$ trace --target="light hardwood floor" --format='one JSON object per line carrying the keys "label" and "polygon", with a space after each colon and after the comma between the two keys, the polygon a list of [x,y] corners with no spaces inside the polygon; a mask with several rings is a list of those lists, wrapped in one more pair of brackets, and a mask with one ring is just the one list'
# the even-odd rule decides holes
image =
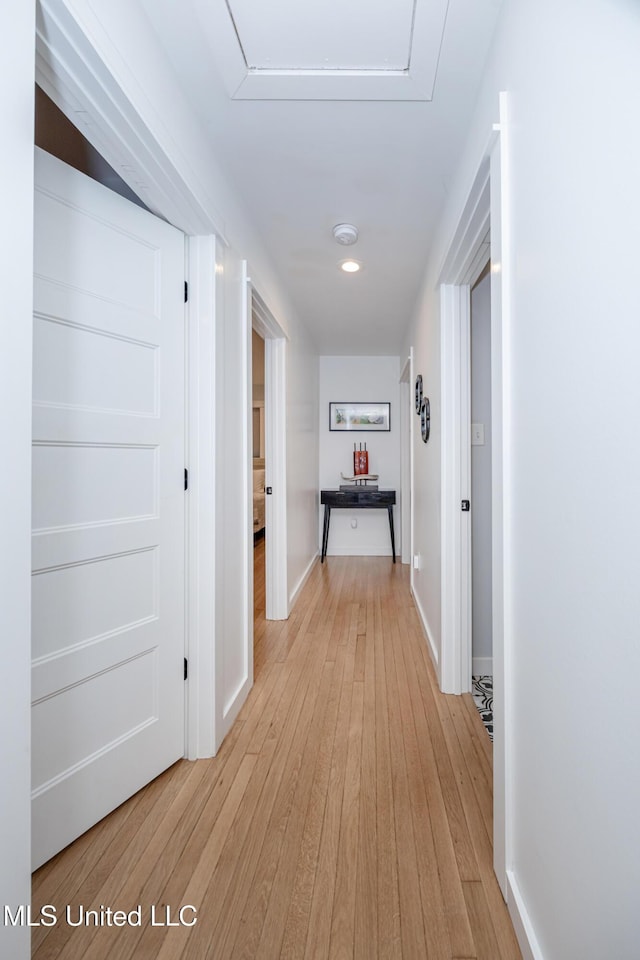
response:
{"label": "light hardwood floor", "polygon": [[[492,868],[491,746],[470,696],[459,698],[440,695],[408,586],[408,569],[385,558],[334,558],[316,565],[288,622],[264,621],[264,540],[256,550],[255,687],[215,760],[178,763],[34,874],[34,907],[53,903],[61,914],[69,903],[75,919],[78,908],[142,909],[141,927],[35,927],[32,932],[35,960],[133,960],[297,960],[326,958],[429,960],[518,960],[519,950]],[[153,903],[159,917],[188,903],[198,908],[194,927],[151,927],[148,914]]]}

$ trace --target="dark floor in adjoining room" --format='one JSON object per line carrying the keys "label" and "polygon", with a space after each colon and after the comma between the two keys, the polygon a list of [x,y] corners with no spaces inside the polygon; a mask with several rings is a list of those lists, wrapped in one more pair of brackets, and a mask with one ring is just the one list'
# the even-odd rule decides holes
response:
{"label": "dark floor in adjoining room", "polygon": [[490,739],[493,743],[493,676],[472,676],[472,694],[474,702],[479,712]]}

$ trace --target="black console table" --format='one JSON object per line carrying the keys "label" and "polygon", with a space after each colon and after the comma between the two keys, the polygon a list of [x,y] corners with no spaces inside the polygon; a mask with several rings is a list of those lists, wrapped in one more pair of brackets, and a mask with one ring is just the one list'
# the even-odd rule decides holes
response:
{"label": "black console table", "polygon": [[368,489],[364,486],[355,486],[348,490],[321,490],[321,504],[324,504],[324,519],[321,563],[325,558],[327,549],[331,512],[331,508],[366,509],[387,509],[388,513],[393,563],[396,563],[393,512],[393,506],[396,502],[396,490],[374,490]]}

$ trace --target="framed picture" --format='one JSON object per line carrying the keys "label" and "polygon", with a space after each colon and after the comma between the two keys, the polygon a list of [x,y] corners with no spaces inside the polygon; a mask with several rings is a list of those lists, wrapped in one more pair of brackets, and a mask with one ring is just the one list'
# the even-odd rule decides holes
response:
{"label": "framed picture", "polygon": [[329,431],[390,431],[390,403],[331,402],[329,406]]}
{"label": "framed picture", "polygon": [[419,374],[416,379],[415,388],[415,409],[418,416],[420,413],[423,395],[423,379],[421,374]]}
{"label": "framed picture", "polygon": [[421,403],[420,417],[421,419],[421,432],[422,440],[426,443],[428,442],[430,435],[430,402],[429,398],[423,396]]}

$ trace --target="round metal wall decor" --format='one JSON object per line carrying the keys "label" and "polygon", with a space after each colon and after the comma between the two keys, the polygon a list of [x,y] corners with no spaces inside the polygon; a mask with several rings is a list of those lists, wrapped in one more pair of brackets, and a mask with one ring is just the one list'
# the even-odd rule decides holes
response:
{"label": "round metal wall decor", "polygon": [[422,440],[426,443],[428,441],[430,434],[430,402],[427,397],[423,397],[422,399],[420,411],[421,429]]}
{"label": "round metal wall decor", "polygon": [[415,406],[416,414],[420,415],[423,393],[423,382],[422,375],[420,374],[416,377],[415,388]]}

